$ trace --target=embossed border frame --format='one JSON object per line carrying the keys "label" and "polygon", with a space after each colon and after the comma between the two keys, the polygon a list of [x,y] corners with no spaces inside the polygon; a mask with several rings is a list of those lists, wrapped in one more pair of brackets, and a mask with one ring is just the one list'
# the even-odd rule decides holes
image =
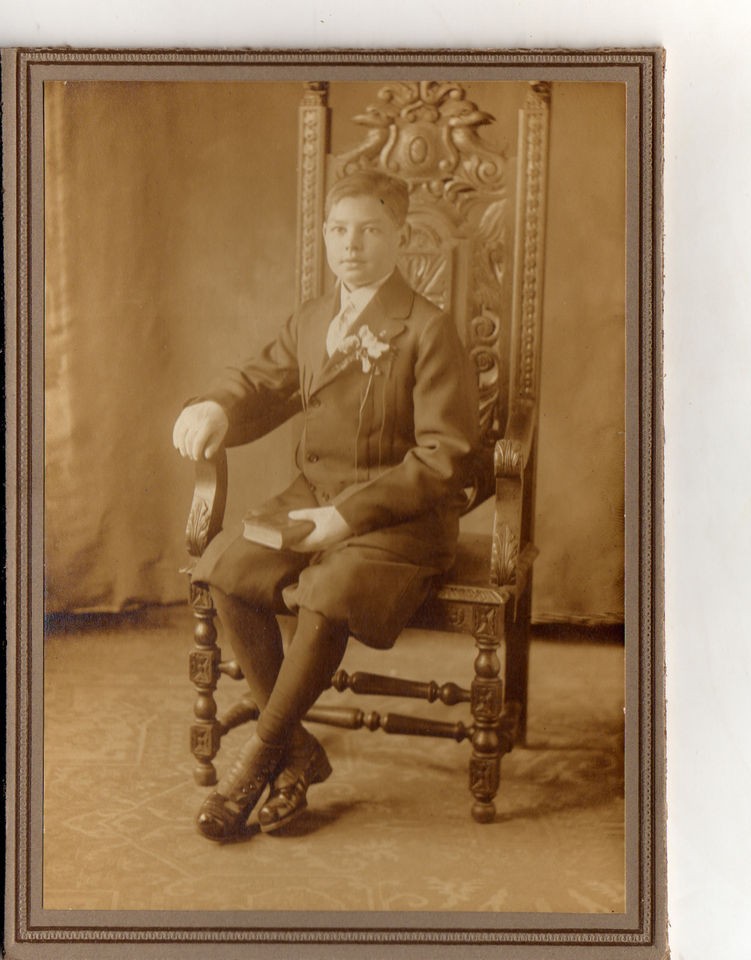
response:
{"label": "embossed border frame", "polygon": [[[662,448],[662,128],[664,51],[657,49],[470,51],[260,51],[19,49],[3,51],[3,154],[6,341],[7,693],[5,951],[10,958],[94,958],[151,956],[296,957],[434,957],[571,958],[580,956],[650,958],[666,955],[665,812]],[[192,80],[387,79],[397,68],[400,77],[426,78],[438,69],[442,79],[610,81],[627,85],[627,383],[626,530],[627,822],[627,908],[625,914],[609,916],[577,914],[453,914],[259,913],[52,911],[42,909],[42,626],[43,408],[43,167],[42,90],[45,79]]]}

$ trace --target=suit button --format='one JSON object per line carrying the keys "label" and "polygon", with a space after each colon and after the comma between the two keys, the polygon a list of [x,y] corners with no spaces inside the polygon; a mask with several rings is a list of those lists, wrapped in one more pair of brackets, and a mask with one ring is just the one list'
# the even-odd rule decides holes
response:
{"label": "suit button", "polygon": [[321,406],[321,402],[319,398],[317,397],[313,397],[310,402],[310,406],[314,408],[317,408]]}
{"label": "suit button", "polygon": [[319,460],[319,456],[315,453],[311,453],[307,455],[307,460],[312,463],[314,463],[318,461]]}
{"label": "suit button", "polygon": [[330,500],[330,496],[328,493],[324,492],[321,494],[321,498],[324,502],[328,502]]}

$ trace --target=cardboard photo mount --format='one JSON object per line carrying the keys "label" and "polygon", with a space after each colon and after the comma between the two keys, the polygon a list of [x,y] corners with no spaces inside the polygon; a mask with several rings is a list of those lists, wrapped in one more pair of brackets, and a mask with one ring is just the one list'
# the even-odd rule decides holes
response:
{"label": "cardboard photo mount", "polygon": [[[664,51],[657,49],[614,49],[579,51],[317,51],[89,50],[8,49],[2,52],[3,90],[4,282],[6,335],[7,659],[6,951],[9,958],[204,957],[549,957],[661,958],[667,954],[665,835],[664,657],[662,537],[662,148]],[[46,910],[42,901],[43,859],[44,500],[45,174],[44,95],[47,82],[212,82],[419,81],[417,80],[621,84],[625,90],[626,186],[625,344],[626,352],[625,710],[626,908],[623,914],[470,913],[335,913],[247,912]]]}

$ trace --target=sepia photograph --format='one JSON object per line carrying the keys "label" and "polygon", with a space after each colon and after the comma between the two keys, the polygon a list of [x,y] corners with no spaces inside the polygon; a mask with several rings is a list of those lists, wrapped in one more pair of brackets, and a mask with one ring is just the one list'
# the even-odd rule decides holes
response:
{"label": "sepia photograph", "polygon": [[3,51],[6,215],[9,328],[8,429],[17,455],[8,472],[14,545],[9,591],[9,875],[5,886],[19,958],[55,944],[60,957],[176,955],[359,956],[381,944],[382,954],[532,957],[535,950],[599,944],[603,956],[659,957],[665,951],[661,429],[661,50],[478,54],[29,50]]}

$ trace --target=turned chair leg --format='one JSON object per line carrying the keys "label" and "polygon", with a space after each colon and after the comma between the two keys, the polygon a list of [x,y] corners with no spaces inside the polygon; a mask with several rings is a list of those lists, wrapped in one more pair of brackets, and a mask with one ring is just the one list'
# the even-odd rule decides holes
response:
{"label": "turned chair leg", "polygon": [[474,608],[474,636],[477,653],[474,664],[475,676],[471,688],[471,708],[474,724],[472,739],[472,752],[469,765],[469,778],[470,790],[475,800],[471,810],[473,818],[480,823],[488,823],[494,821],[496,810],[494,800],[499,787],[502,746],[499,734],[503,700],[503,684],[499,676],[500,666],[498,651],[502,638],[504,610],[494,607],[478,607]]}
{"label": "turned chair leg", "polygon": [[197,694],[194,709],[195,722],[190,729],[191,750],[197,762],[194,772],[195,783],[202,786],[211,786],[218,782],[213,760],[218,751],[221,737],[221,724],[216,720],[217,706],[214,696],[220,674],[220,652],[217,642],[217,632],[214,621],[216,613],[207,586],[190,582],[190,599],[195,620],[194,631],[195,646],[189,657],[189,674]]}

